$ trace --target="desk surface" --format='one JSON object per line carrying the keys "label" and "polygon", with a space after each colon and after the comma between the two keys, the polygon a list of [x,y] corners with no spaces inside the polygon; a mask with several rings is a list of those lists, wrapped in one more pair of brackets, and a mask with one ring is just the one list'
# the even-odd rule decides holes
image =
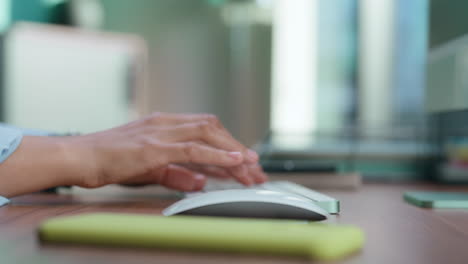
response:
{"label": "desk surface", "polygon": [[[75,214],[89,212],[122,212],[160,214],[161,210],[176,200],[175,196],[169,195],[113,196],[89,193],[74,195],[34,194],[14,198],[11,205],[0,208],[0,263],[119,263],[127,264],[150,263],[221,263],[227,260],[231,263],[311,263],[307,260],[275,257],[179,252],[173,252],[143,249],[120,249],[41,244],[37,239],[36,228],[41,221],[54,216]],[[427,184],[366,184],[357,191],[323,191],[341,200],[342,206],[342,214],[328,221],[358,225],[365,231],[366,241],[363,251],[339,263],[468,263],[468,210],[438,210],[422,209],[406,204],[402,199],[403,192],[410,190],[445,190],[468,191],[468,187],[444,187]]]}

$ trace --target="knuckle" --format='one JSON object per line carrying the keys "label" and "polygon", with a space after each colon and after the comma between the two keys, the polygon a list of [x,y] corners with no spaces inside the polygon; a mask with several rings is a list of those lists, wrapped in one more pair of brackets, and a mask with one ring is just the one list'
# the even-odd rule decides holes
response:
{"label": "knuckle", "polygon": [[205,118],[207,121],[213,125],[217,126],[218,128],[221,124],[221,123],[219,119],[216,115],[210,114],[205,114]]}
{"label": "knuckle", "polygon": [[190,163],[194,161],[196,157],[197,149],[198,147],[196,143],[192,142],[186,142],[183,147],[183,151],[186,157],[188,162]]}
{"label": "knuckle", "polygon": [[153,124],[157,124],[161,122],[164,118],[164,114],[160,112],[153,112],[153,113],[149,115],[149,116],[146,120],[148,123]]}
{"label": "knuckle", "polygon": [[212,133],[214,129],[214,125],[213,124],[209,122],[203,121],[204,122],[200,122],[197,126],[198,130],[202,132],[202,134],[208,134]]}

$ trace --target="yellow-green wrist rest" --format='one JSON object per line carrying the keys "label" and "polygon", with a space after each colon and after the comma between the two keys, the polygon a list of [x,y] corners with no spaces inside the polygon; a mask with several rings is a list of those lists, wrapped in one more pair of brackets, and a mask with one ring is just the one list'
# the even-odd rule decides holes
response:
{"label": "yellow-green wrist rest", "polygon": [[352,226],[322,224],[287,220],[271,220],[186,216],[174,216],[170,217],[132,214],[88,214],[50,219],[40,225],[39,232],[42,241],[99,245],[178,249],[211,251],[304,256],[321,260],[330,260],[342,258],[354,252],[363,246],[364,236],[361,230]]}

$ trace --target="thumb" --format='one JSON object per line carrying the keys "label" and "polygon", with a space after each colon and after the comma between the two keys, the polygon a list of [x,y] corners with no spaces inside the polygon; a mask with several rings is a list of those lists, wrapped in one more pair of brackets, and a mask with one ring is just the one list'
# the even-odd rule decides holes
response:
{"label": "thumb", "polygon": [[196,172],[180,166],[170,164],[165,167],[154,171],[154,175],[157,183],[168,188],[183,191],[197,191],[203,189],[206,182],[206,177],[202,174]]}

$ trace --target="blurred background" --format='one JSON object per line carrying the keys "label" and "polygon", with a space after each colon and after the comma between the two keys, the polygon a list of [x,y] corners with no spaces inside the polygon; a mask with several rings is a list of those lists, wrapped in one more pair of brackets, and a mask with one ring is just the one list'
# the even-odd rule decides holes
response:
{"label": "blurred background", "polygon": [[155,111],[170,112],[207,112],[216,114],[231,132],[245,144],[255,146],[261,153],[266,169],[291,171],[298,167],[311,172],[356,172],[370,179],[415,179],[428,178],[451,182],[468,182],[468,174],[465,170],[468,158],[468,131],[465,127],[468,122],[468,84],[467,73],[468,17],[464,15],[468,7],[468,2],[461,0],[378,0],[44,0],[0,0],[1,64],[0,117],[3,122],[22,127],[59,132],[91,132],[116,126]]}

